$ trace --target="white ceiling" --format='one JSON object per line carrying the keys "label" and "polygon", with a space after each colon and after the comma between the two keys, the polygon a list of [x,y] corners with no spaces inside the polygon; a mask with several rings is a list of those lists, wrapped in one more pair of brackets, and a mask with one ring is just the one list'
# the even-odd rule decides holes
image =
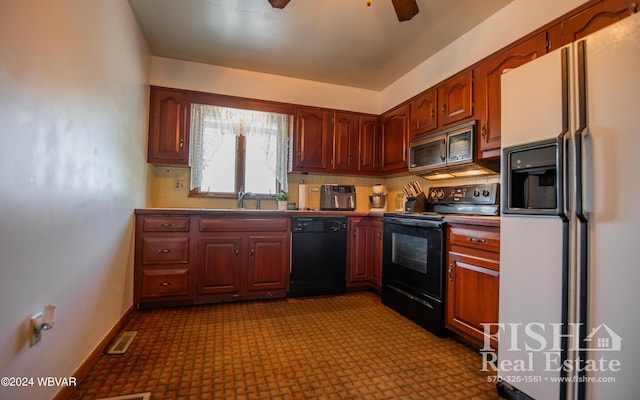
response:
{"label": "white ceiling", "polygon": [[411,21],[398,22],[391,0],[373,0],[368,8],[365,0],[291,0],[284,10],[272,8],[267,0],[128,0],[153,55],[324,82],[375,90],[381,90],[513,0],[416,0],[420,11]]}

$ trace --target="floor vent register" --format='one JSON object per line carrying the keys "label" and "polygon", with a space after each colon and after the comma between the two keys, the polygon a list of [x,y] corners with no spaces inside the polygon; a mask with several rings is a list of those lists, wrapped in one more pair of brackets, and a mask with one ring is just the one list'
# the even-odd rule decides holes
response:
{"label": "floor vent register", "polygon": [[105,398],[95,399],[98,400],[150,400],[151,392],[143,392],[145,393],[141,393],[125,395],[121,396]]}
{"label": "floor vent register", "polygon": [[[128,349],[136,335],[138,331],[123,331],[118,337],[114,343],[106,353],[110,355],[115,355],[124,354]],[[138,397],[125,398],[121,398],[127,400],[132,399],[138,399]],[[116,398],[119,400],[120,398]],[[113,398],[111,399],[117,399]]]}

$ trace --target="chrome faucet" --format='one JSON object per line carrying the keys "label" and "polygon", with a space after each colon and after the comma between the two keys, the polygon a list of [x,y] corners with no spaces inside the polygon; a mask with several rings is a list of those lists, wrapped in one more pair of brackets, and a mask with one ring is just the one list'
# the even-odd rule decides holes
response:
{"label": "chrome faucet", "polygon": [[255,196],[255,193],[251,192],[244,192],[243,189],[242,187],[238,193],[238,208],[244,208],[244,200],[245,196]]}

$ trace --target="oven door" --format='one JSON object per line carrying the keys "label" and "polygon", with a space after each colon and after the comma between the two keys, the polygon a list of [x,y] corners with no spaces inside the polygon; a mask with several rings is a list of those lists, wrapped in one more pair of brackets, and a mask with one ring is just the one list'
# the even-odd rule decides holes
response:
{"label": "oven door", "polygon": [[440,221],[433,221],[400,217],[384,217],[383,256],[383,285],[391,285],[416,294],[426,294],[437,299],[443,299],[444,290],[442,277],[444,266],[444,223]]}

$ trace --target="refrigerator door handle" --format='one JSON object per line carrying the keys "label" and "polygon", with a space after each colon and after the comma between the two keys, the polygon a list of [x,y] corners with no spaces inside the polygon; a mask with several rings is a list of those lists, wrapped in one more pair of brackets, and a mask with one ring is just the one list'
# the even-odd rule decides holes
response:
{"label": "refrigerator door handle", "polygon": [[583,147],[582,143],[583,135],[587,135],[587,126],[586,85],[585,58],[585,41],[583,40],[577,43],[577,55],[578,59],[577,64],[577,107],[578,126],[575,134],[574,159],[574,173],[576,193],[575,210],[576,215],[580,222],[586,222],[586,216],[584,212],[583,201],[583,174],[582,153]]}
{"label": "refrigerator door handle", "polygon": [[[579,325],[578,340],[578,360],[587,360],[586,339],[588,333],[589,287],[589,278],[588,219],[584,209],[583,198],[584,185],[583,152],[583,137],[588,134],[587,119],[585,47],[586,43],[583,39],[577,43],[577,105],[578,127],[575,134],[574,149],[575,207],[575,213],[578,224],[577,231],[578,236],[577,240],[579,248],[577,265],[579,282],[578,291],[578,321]],[[577,398],[586,398],[586,384],[584,379],[579,379],[577,389]],[[586,378],[586,372],[580,367],[578,374],[579,378]]]}
{"label": "refrigerator door handle", "polygon": [[570,143],[569,110],[569,53],[567,48],[563,48],[561,55],[561,66],[562,70],[561,75],[562,115],[562,131],[558,137],[558,153],[556,162],[558,167],[558,183],[557,188],[559,192],[557,195],[562,204],[563,209],[559,216],[565,221],[569,221],[570,209],[571,209],[569,183],[570,185],[569,150]]}

